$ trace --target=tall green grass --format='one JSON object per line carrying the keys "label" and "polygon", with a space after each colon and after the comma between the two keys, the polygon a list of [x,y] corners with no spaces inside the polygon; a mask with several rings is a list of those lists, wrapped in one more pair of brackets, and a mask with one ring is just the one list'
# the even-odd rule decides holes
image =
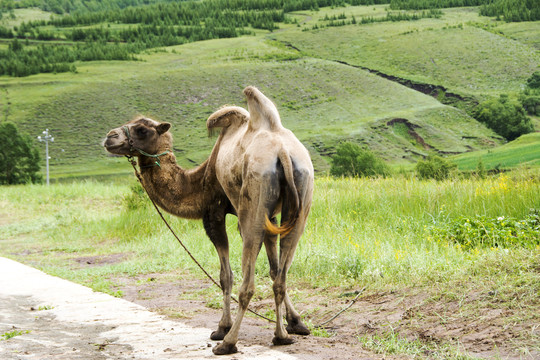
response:
{"label": "tall green grass", "polygon": [[[461,217],[481,215],[487,218],[509,217],[523,220],[532,208],[540,209],[540,182],[537,173],[522,172],[510,176],[502,175],[486,179],[453,179],[437,182],[405,177],[381,179],[338,179],[323,177],[316,180],[314,201],[307,228],[300,242],[290,273],[292,279],[315,286],[370,284],[379,286],[420,285],[443,279],[455,279],[478,270],[485,262],[493,263],[524,252],[539,254],[540,247],[530,238],[531,246],[524,248],[477,247],[467,250],[451,240],[433,233],[433,228],[442,227]],[[141,273],[174,271],[181,269],[198,275],[198,270],[169,233],[149,203],[128,211],[125,199],[133,195],[129,186],[87,182],[46,186],[0,187],[0,213],[3,218],[0,229],[0,254],[27,262],[62,276],[94,286],[98,278],[111,274],[123,273],[133,275]],[[212,245],[206,237],[201,222],[168,217],[182,240],[217,278],[219,263]],[[89,269],[78,269],[73,258],[107,254],[126,253],[125,261]],[[231,244],[231,258],[233,270],[240,277],[241,240],[238,234],[236,218],[230,216],[227,223]],[[257,274],[266,277],[269,271],[263,249],[257,263]]]}

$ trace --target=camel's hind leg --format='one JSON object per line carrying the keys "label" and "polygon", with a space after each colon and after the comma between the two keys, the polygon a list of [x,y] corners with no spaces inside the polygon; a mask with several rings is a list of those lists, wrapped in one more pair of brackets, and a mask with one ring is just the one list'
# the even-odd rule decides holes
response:
{"label": "camel's hind leg", "polygon": [[283,315],[282,304],[285,302],[287,313],[288,328],[292,330],[291,333],[297,332],[304,335],[309,334],[309,330],[301,321],[300,316],[293,307],[287,293],[286,283],[287,273],[291,265],[299,239],[302,234],[305,224],[304,219],[299,219],[295,228],[288,234],[280,239],[280,253],[278,269],[274,282],[273,287],[275,299],[276,311],[276,327],[275,336],[272,342],[276,345],[285,345],[293,342],[289,336],[288,332],[283,323]]}
{"label": "camel's hind leg", "polygon": [[[309,330],[302,322],[300,316],[294,308],[287,294],[286,282],[287,274],[292,262],[296,248],[300,238],[304,231],[311,205],[313,188],[312,182],[305,172],[299,171],[295,177],[296,186],[302,207],[297,219],[294,227],[288,234],[280,236],[280,251],[278,267],[273,286],[276,306],[276,329],[275,336],[273,340],[273,344],[288,344],[292,342],[288,336],[288,332],[305,335],[309,334]],[[286,194],[283,200],[282,211],[282,222],[287,223],[290,218],[294,215],[295,211],[291,207],[290,194]],[[287,319],[288,325],[286,330],[283,324],[282,304],[284,301],[287,309]]]}
{"label": "camel's hind leg", "polygon": [[[286,290],[284,300],[286,311],[286,315],[287,325],[286,329],[289,334],[305,335],[309,335],[310,331],[306,325],[302,322],[300,314],[295,309]],[[267,234],[265,237],[264,242],[270,266],[270,276],[273,281],[275,280],[278,272],[279,264],[279,260],[277,250],[277,235]],[[276,222],[274,217],[271,222]]]}

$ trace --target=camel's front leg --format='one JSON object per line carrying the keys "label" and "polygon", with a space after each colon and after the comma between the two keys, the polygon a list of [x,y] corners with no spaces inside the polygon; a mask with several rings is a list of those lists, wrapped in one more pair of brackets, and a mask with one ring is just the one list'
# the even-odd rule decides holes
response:
{"label": "camel's front leg", "polygon": [[258,241],[255,239],[246,239],[244,236],[243,240],[244,242],[242,258],[242,265],[243,281],[239,293],[239,306],[236,318],[229,332],[225,337],[223,342],[215,346],[213,349],[214,354],[218,355],[231,354],[237,352],[236,344],[238,340],[238,334],[244,316],[255,290],[254,280],[255,268],[255,260],[262,244],[262,237]]}
{"label": "camel's front leg", "polygon": [[203,223],[207,234],[214,245],[218,254],[220,262],[220,283],[223,293],[223,310],[222,317],[218,325],[218,329],[211,334],[210,338],[213,340],[222,340],[229,331],[232,325],[232,320],[230,308],[233,282],[233,274],[230,266],[229,257],[228,239],[226,234],[225,215],[209,213],[203,217]]}

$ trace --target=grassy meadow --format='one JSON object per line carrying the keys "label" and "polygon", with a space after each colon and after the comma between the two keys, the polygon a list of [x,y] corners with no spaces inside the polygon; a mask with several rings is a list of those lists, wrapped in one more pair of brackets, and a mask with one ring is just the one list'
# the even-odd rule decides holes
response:
{"label": "grassy meadow", "polygon": [[[399,77],[430,84],[441,85],[454,93],[479,96],[496,95],[502,92],[510,92],[519,91],[526,80],[538,67],[540,59],[537,50],[534,46],[537,23],[531,23],[533,33],[529,33],[528,26],[511,24],[497,28],[500,32],[488,31],[495,23],[479,16],[475,8],[444,9],[444,15],[439,19],[421,19],[416,21],[386,22],[361,25],[351,25],[303,31],[319,21],[322,14],[295,31],[286,31],[275,35],[278,39],[286,41],[310,56],[331,60],[341,60],[353,65],[361,66]],[[373,6],[373,13],[379,13],[386,5]],[[325,46],[320,46],[321,39],[325,39]],[[508,59],[512,59],[513,65],[509,66]],[[507,31],[508,37],[500,36]]]}
{"label": "grassy meadow", "polygon": [[[416,180],[413,176],[382,179],[335,179],[323,177],[317,179],[314,203],[306,232],[299,246],[290,276],[312,286],[345,286],[359,283],[371,286],[427,286],[434,281],[449,281],[480,271],[487,261],[506,261],[507,257],[527,255],[532,262],[539,253],[538,222],[534,238],[530,234],[525,246],[476,246],[467,252],[456,242],[446,236],[446,226],[463,217],[484,216],[487,223],[501,217],[520,221],[526,218],[540,203],[540,184],[536,173],[522,172],[485,179],[453,179],[440,182]],[[19,259],[52,273],[94,286],[86,271],[95,271],[102,275],[120,272],[131,274],[170,271],[178,267],[193,270],[193,265],[168,232],[145,198],[137,208],[129,210],[125,204],[134,194],[128,185],[88,181],[46,186],[23,186],[3,187],[0,192],[0,210],[2,218],[0,251],[7,256]],[[219,268],[219,263],[211,243],[207,240],[201,222],[169,218],[183,240],[215,274]],[[119,264],[81,271],[74,269],[73,258],[112,253],[129,253],[129,260]],[[236,231],[236,218],[230,217],[227,229],[231,235],[233,270],[240,274],[239,254],[242,243]],[[260,255],[257,274],[265,277],[268,271],[265,257]]]}
{"label": "grassy meadow", "polygon": [[513,168],[521,166],[526,167],[538,167],[540,164],[540,134],[539,132],[524,135],[514,141],[508,143],[493,149],[474,152],[466,153],[451,157],[451,160],[457,164],[460,170],[476,170],[481,160],[485,167],[490,169],[499,168],[505,169],[509,168]]}

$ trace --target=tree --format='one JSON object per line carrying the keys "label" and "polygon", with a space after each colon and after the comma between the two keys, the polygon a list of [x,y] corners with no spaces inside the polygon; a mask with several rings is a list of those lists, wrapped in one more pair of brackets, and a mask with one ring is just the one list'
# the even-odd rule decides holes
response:
{"label": "tree", "polygon": [[533,73],[529,79],[527,79],[527,87],[531,89],[540,89],[540,71],[537,71]]}
{"label": "tree", "polygon": [[0,124],[0,184],[17,184],[36,183],[42,181],[42,177],[38,170],[40,170],[39,161],[40,160],[38,150],[32,145],[32,141],[30,137],[20,133],[14,124],[8,122]]}
{"label": "tree", "polygon": [[347,142],[338,146],[336,154],[332,158],[332,163],[330,173],[334,176],[365,176],[369,177],[380,176],[386,176],[390,174],[389,166],[381,159],[368,149],[364,149],[356,144]]}
{"label": "tree", "polygon": [[501,94],[500,98],[488,100],[480,104],[475,110],[474,117],[479,121],[484,123],[498,134],[508,140],[511,141],[524,134],[532,132],[534,129],[530,119],[526,115],[525,110],[520,102],[511,99],[506,95]]}

